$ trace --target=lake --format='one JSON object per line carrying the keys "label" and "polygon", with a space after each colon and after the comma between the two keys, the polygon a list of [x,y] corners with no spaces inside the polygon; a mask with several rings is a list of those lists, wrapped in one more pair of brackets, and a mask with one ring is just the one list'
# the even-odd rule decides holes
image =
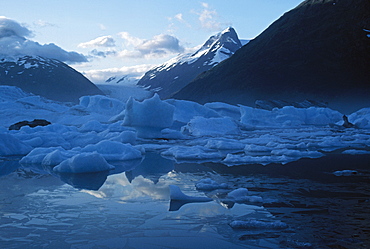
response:
{"label": "lake", "polygon": [[[7,248],[370,248],[370,159],[370,155],[347,155],[334,151],[321,158],[311,159],[303,159],[283,165],[277,164],[261,165],[253,164],[228,167],[220,163],[200,163],[196,162],[178,163],[154,153],[147,153],[144,160],[120,162],[115,163],[116,170],[109,172],[82,174],[56,174],[49,168],[36,165],[20,166],[17,158],[4,158],[0,163],[0,248]],[[213,200],[207,202],[171,201],[169,185],[177,185],[187,196],[207,196]],[[246,187],[249,195],[261,197],[264,202],[242,201],[233,201],[227,198],[229,191]],[[228,188],[206,191],[197,189],[194,185],[203,179],[211,179],[218,183],[226,183]],[[245,227],[239,229],[230,225],[235,221],[242,221]],[[336,170],[344,173],[335,175]],[[286,224],[283,226],[274,226],[274,224]]]}

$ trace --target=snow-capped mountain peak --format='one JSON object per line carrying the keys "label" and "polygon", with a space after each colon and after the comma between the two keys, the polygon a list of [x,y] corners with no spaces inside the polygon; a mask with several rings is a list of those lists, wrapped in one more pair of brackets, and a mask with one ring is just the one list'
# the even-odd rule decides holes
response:
{"label": "snow-capped mountain peak", "polygon": [[0,56],[0,85],[5,85],[16,86],[20,88],[24,91],[32,93],[55,100],[71,102],[77,102],[80,96],[91,94],[103,94],[97,87],[81,74],[66,64],[58,60],[39,56],[30,56],[26,55],[16,56]]}
{"label": "snow-capped mountain peak", "polygon": [[155,91],[163,98],[168,98],[184,87],[199,74],[210,69],[222,61],[228,58],[235,53],[235,51],[242,47],[242,45],[235,31],[232,27],[230,27],[217,34],[212,36],[194,53],[181,54],[158,66],[147,72],[140,80],[138,84],[149,88],[150,90]]}

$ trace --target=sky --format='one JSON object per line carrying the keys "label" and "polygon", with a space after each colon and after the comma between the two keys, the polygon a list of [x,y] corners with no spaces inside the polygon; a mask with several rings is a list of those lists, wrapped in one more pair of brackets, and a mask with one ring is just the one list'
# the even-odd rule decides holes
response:
{"label": "sky", "polygon": [[203,1],[187,0],[109,0],[105,1],[97,0],[34,0],[30,1],[20,0],[0,0],[1,7],[0,14],[0,54],[10,55],[19,53],[52,57],[63,61],[82,73],[96,84],[116,75],[140,76],[155,65],[161,64],[180,53],[193,52],[211,36],[230,26],[234,28],[238,34],[240,39],[253,39],[282,15],[302,2],[303,0],[208,0]]}

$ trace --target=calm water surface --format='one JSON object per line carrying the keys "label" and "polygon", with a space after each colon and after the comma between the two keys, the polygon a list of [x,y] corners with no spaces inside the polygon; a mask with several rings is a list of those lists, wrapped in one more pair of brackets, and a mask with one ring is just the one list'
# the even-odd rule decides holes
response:
{"label": "calm water surface", "polygon": [[[341,155],[335,154],[317,159],[304,159],[284,165],[248,165],[232,167],[214,163],[189,163],[177,164],[156,154],[147,154],[144,160],[116,164],[116,171],[91,174],[74,174],[55,175],[50,168],[43,168],[37,165],[25,167],[19,165],[16,159],[4,159],[0,164],[0,248],[7,248],[370,248],[370,155]],[[176,203],[170,201],[169,185],[177,185],[186,194],[192,196],[208,196],[214,201],[198,203]],[[235,203],[225,200],[227,193],[236,188],[247,188],[251,195],[263,197],[264,203]],[[269,223],[279,221],[286,223],[286,228],[276,229],[265,227],[258,227],[246,229],[233,229],[229,224],[234,220],[247,221],[254,220]],[[229,189],[206,192],[196,190],[195,185],[200,179],[210,178],[219,183],[228,183]],[[336,177],[332,172],[345,169],[358,170],[356,175]]]}

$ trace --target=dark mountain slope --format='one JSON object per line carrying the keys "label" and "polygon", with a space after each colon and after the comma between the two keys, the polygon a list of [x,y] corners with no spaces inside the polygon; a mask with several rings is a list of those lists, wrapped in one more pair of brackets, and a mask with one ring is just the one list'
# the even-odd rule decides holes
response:
{"label": "dark mountain slope", "polygon": [[6,58],[0,59],[0,85],[7,85],[16,86],[27,92],[42,96],[53,100],[71,102],[78,102],[80,96],[89,95],[103,94],[98,88],[80,73],[62,62],[54,59],[49,59],[37,56],[23,56],[18,58]]}
{"label": "dark mountain slope", "polygon": [[286,13],[256,38],[240,49],[230,58],[209,71],[204,73],[175,95],[175,98],[192,100],[200,102],[221,101],[238,104],[254,105],[255,100],[273,100],[302,101],[306,99],[328,102],[330,107],[345,111],[352,111],[365,106],[370,106],[370,40],[369,36],[370,24],[370,0],[307,0],[292,10]]}

